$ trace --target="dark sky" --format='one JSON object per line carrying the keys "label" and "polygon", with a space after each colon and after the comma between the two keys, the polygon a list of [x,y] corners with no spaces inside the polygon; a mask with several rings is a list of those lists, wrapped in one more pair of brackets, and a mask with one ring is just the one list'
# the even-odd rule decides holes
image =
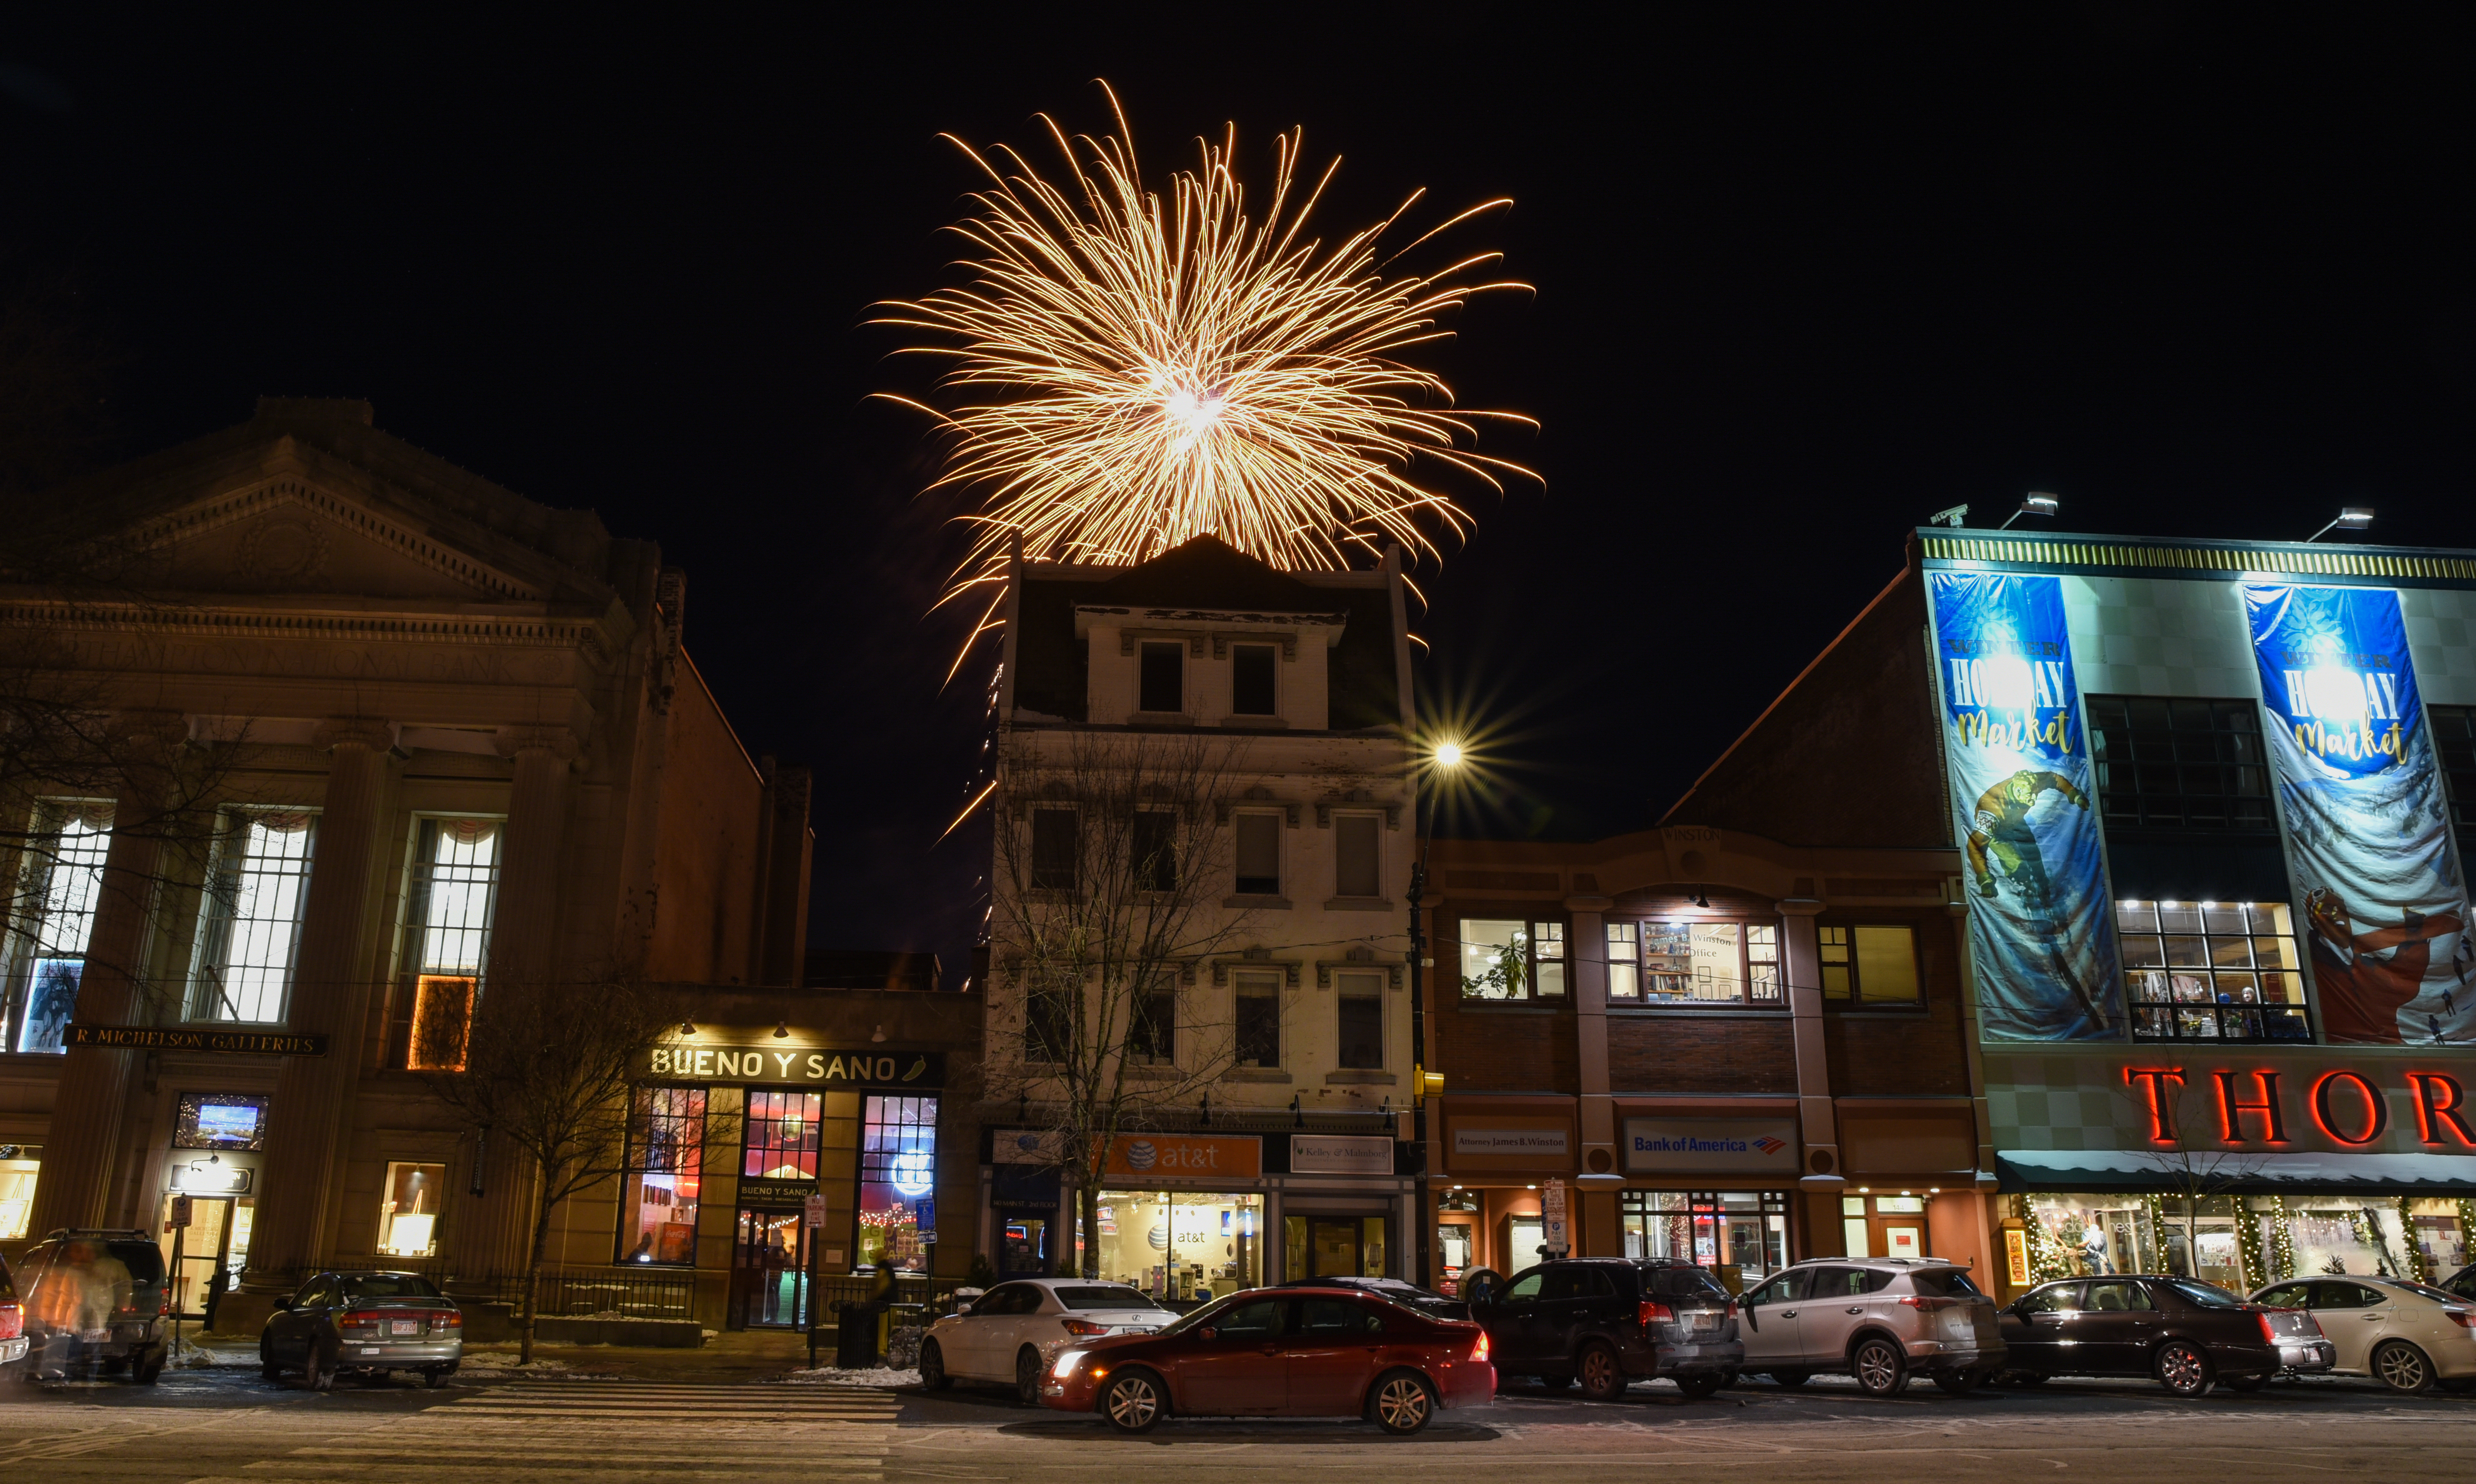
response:
{"label": "dark sky", "polygon": [[1346,157],[1326,225],[1354,227],[1423,184],[1441,207],[1510,194],[1518,207],[1472,233],[1540,291],[1473,309],[1435,362],[1470,404],[1535,414],[1545,433],[1497,444],[1548,482],[1473,501],[1477,533],[1427,578],[1430,686],[1495,728],[1504,784],[1490,828],[1584,836],[1647,826],[1899,566],[1905,530],[1959,502],[1999,518],[2032,488],[2060,494],[2066,530],[2299,538],[2346,502],[2379,507],[2378,540],[2470,546],[2468,436],[2476,382],[2467,8],[2153,4],[1878,8],[1423,6],[1055,8],[834,7],[752,17],[562,11],[538,25],[409,9],[339,24],[336,10],[111,11],[0,39],[0,236],[14,274],[74,273],[92,329],[114,348],[113,453],[138,452],[243,419],[260,392],[369,397],[384,429],[551,505],[594,507],[616,533],[654,538],[690,574],[689,644],[751,747],[817,768],[817,945],[961,948],[977,869],[971,841],[931,849],[974,770],[983,703],[976,678],[939,691],[954,631],[923,612],[954,551],[943,509],[912,500],[929,469],[918,422],[860,399],[898,381],[865,307],[935,284],[970,169],[936,135],[1032,142],[1035,111],[1100,129],[1099,75],[1120,87],[1155,173],[1230,119],[1258,168],[1277,129],[1303,123],[1311,158]]}

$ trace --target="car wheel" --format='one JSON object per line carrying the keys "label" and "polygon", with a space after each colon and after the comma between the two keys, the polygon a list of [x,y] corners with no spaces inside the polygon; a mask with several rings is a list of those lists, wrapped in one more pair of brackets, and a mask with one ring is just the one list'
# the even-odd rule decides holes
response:
{"label": "car wheel", "polygon": [[2430,1361],[2418,1348],[2405,1341],[2392,1340],[2376,1347],[2371,1358],[2372,1373],[2394,1391],[2410,1395],[2420,1395],[2432,1388],[2435,1380],[2434,1369]]}
{"label": "car wheel", "polygon": [[1774,1383],[1784,1388],[1794,1389],[1804,1386],[1810,1378],[1810,1373],[1796,1370],[1777,1370],[1767,1373]]}
{"label": "car wheel", "polygon": [[1622,1396],[1629,1383],[1619,1356],[1613,1348],[1602,1342],[1592,1342],[1584,1347],[1577,1360],[1576,1373],[1583,1395],[1595,1401],[1613,1400]]}
{"label": "car wheel", "polygon": [[2161,1384],[2171,1393],[2180,1397],[2195,1397],[2205,1394],[2213,1382],[2212,1367],[2207,1355],[2197,1347],[2188,1342],[2172,1341],[2161,1348],[2155,1360],[2154,1372]]}
{"label": "car wheel", "polygon": [[1896,1396],[1905,1388],[1908,1378],[1905,1357],[1898,1346],[1879,1335],[1862,1340],[1851,1356],[1851,1371],[1861,1390],[1871,1396],[1887,1397]]}
{"label": "car wheel", "polygon": [[923,1343],[919,1357],[918,1370],[925,1389],[941,1391],[951,1389],[954,1379],[944,1368],[941,1346],[934,1339]]}
{"label": "car wheel", "polygon": [[1701,1400],[1716,1395],[1725,1381],[1725,1376],[1710,1374],[1676,1377],[1676,1383],[1688,1400]]}
{"label": "car wheel", "polygon": [[438,1366],[424,1369],[422,1373],[425,1387],[434,1389],[442,1386],[450,1375],[454,1374],[456,1368],[451,1366]]}
{"label": "car wheel", "polygon": [[263,1380],[274,1381],[281,1379],[282,1370],[273,1357],[271,1345],[267,1339],[262,1336],[260,1348],[261,1375]]}
{"label": "car wheel", "polygon": [[1032,1347],[1027,1346],[1019,1352],[1016,1363],[1016,1385],[1019,1397],[1026,1405],[1039,1405],[1044,1366],[1038,1351]]}
{"label": "car wheel", "polygon": [[1102,1394],[1100,1408],[1113,1429],[1122,1433],[1138,1434],[1150,1431],[1167,1414],[1166,1393],[1158,1376],[1148,1371],[1137,1369],[1122,1372],[1108,1381]]}
{"label": "car wheel", "polygon": [[331,1392],[334,1384],[338,1368],[337,1357],[333,1351],[323,1347],[313,1347],[305,1371],[305,1378],[311,1390],[321,1393]]}
{"label": "car wheel", "polygon": [[1985,1373],[1975,1368],[1935,1373],[1933,1378],[1935,1384],[1944,1393],[1954,1396],[1967,1396],[1977,1390],[1985,1378]]}
{"label": "car wheel", "polygon": [[133,1357],[130,1370],[131,1378],[136,1385],[156,1385],[168,1359],[168,1348],[157,1346],[139,1357]]}
{"label": "car wheel", "polygon": [[1376,1423],[1387,1433],[1399,1436],[1412,1435],[1422,1431],[1431,1419],[1434,1409],[1434,1396],[1424,1379],[1410,1371],[1396,1371],[1379,1378],[1371,1398],[1370,1409]]}

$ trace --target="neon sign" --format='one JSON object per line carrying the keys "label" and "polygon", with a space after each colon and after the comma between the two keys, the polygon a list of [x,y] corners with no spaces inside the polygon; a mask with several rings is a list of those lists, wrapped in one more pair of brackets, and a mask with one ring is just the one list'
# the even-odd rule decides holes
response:
{"label": "neon sign", "polygon": [[[2227,1146],[2290,1145],[2280,1069],[2215,1069],[2208,1074],[2217,1119],[2217,1140]],[[2318,1131],[2335,1145],[2362,1149],[2379,1142],[2389,1128],[2390,1111],[2386,1091],[2364,1072],[2340,1068],[2318,1075],[2306,1093],[2307,1107]],[[2407,1071],[2403,1075],[2414,1112],[2417,1141],[2428,1147],[2476,1150],[2476,1129],[2466,1121],[2466,1091],[2457,1076],[2439,1072]],[[2125,1066],[2121,1076],[2145,1114],[2145,1136],[2152,1145],[2172,1146],[2183,1137],[2176,1114],[2188,1078],[2186,1068]]]}

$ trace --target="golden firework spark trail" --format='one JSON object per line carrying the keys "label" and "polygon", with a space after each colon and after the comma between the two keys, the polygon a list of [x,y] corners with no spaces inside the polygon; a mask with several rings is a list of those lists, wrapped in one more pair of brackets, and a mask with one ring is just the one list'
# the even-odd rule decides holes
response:
{"label": "golden firework spark trail", "polygon": [[[1490,201],[1457,215],[1383,260],[1377,243],[1422,197],[1326,250],[1301,234],[1338,161],[1300,194],[1300,132],[1279,137],[1268,210],[1251,219],[1232,166],[1234,125],[1218,144],[1201,140],[1198,167],[1174,174],[1166,197],[1145,191],[1124,111],[1110,92],[1117,136],[1073,138],[1042,115],[1067,174],[1054,184],[1010,147],[983,153],[951,136],[990,179],[956,232],[972,244],[971,284],[883,306],[877,322],[925,334],[907,352],[951,359],[940,384],[962,404],[948,412],[892,393],[879,395],[933,415],[954,439],[936,488],[978,489],[973,544],[942,602],[1001,581],[1013,536],[1033,559],[1132,563],[1207,532],[1280,569],[1336,569],[1390,541],[1432,554],[1431,532],[1465,532],[1471,517],[1448,496],[1411,478],[1423,458],[1500,491],[1502,475],[1536,478],[1522,466],[1476,452],[1479,419],[1537,424],[1516,414],[1457,409],[1444,381],[1399,358],[1450,335],[1441,322],[1476,293],[1529,285],[1469,280],[1501,256],[1478,253],[1433,273],[1386,277],[1388,263],[1454,226],[1510,202]],[[972,637],[1001,622],[992,601]]]}

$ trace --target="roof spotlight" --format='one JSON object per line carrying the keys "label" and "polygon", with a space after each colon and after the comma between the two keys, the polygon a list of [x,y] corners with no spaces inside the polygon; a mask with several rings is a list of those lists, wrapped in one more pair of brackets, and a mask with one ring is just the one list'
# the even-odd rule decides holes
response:
{"label": "roof spotlight", "polygon": [[2333,530],[2361,531],[2368,528],[2376,514],[2372,507],[2348,507],[2343,508],[2338,517],[2306,539],[2307,544],[2315,541]]}
{"label": "roof spotlight", "polygon": [[2018,510],[1999,529],[2008,530],[2016,521],[2023,516],[2032,516],[2042,518],[2051,518],[2058,512],[2059,505],[2058,497],[2043,492],[2031,492],[2025,496]]}

